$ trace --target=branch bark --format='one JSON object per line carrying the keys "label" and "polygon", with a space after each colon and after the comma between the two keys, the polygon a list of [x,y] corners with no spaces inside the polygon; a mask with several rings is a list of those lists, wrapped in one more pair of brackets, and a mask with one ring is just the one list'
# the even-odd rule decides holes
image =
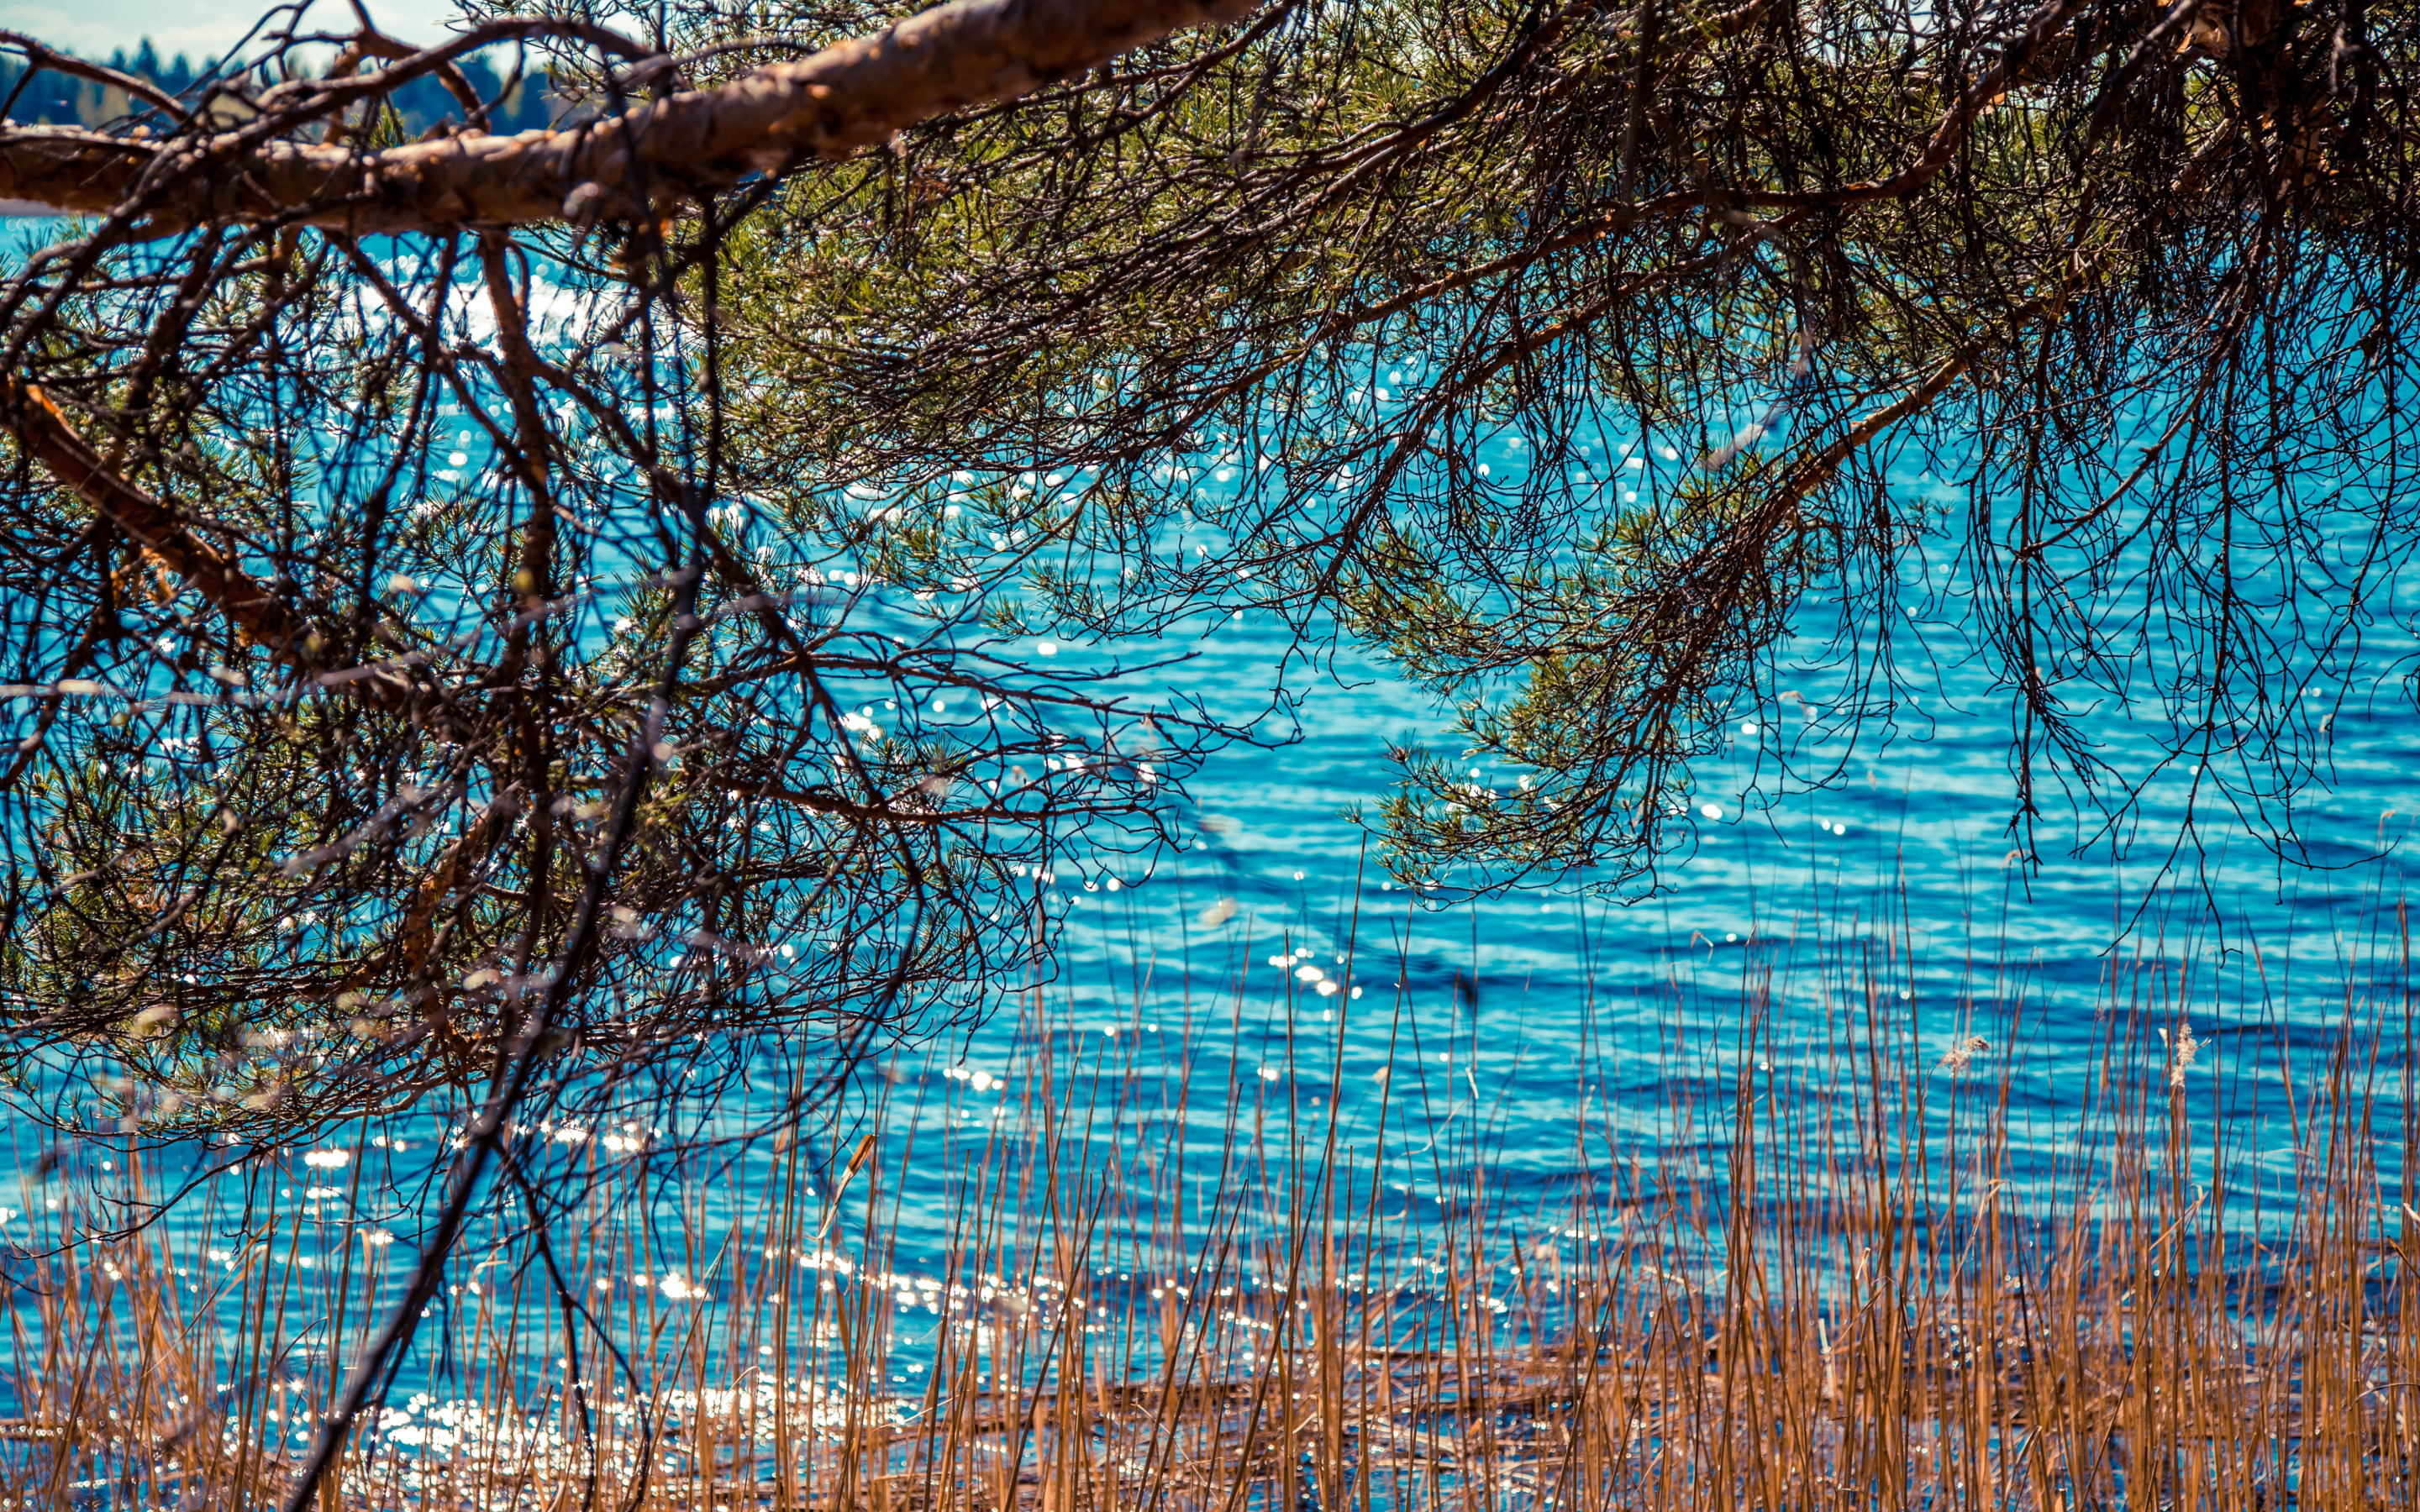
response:
{"label": "branch bark", "polygon": [[645,220],[683,198],[819,160],[839,160],[929,117],[970,105],[1016,98],[1189,27],[1240,19],[1258,0],[954,0],[869,36],[836,44],[803,59],[765,67],[714,89],[686,92],[582,126],[505,136],[473,133],[375,151],[274,137],[274,116],[207,135],[147,141],[51,127],[0,130],[0,196],[82,213],[132,212],[158,231],[211,222],[282,219],[361,235],[518,225],[552,221]]}

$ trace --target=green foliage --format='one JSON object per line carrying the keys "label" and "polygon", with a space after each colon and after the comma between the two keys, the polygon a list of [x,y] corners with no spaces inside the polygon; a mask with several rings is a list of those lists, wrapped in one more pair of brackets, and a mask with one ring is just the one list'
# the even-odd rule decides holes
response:
{"label": "green foliage", "polygon": [[[2089,713],[2118,700],[2259,835],[2290,848],[2292,798],[2325,761],[2325,737],[2275,690],[2341,681],[2378,599],[2292,596],[2349,535],[2378,543],[2364,580],[2392,576],[2419,539],[2403,469],[2412,162],[2402,101],[2415,38],[2411,6],[2212,12],[2097,0],[2044,8],[1482,6],[1296,1],[998,110],[920,128],[882,153],[792,180],[737,240],[728,281],[740,465],[760,487],[864,486],[916,499],[974,476],[956,537],[922,517],[861,522],[926,592],[1016,591],[996,624],[1107,636],[1181,636],[1246,608],[1380,646],[1409,674],[1463,705],[1467,758],[1412,761],[1382,818],[1401,872],[1481,886],[1590,864],[1608,887],[1640,884],[1693,820],[1691,765],[1762,710],[1764,792],[1823,780],[1890,720],[1899,625],[1963,617],[2007,693],[2022,845],[2056,782],[2086,824],[2121,821],[2150,776],[2104,764]],[[1482,799],[1456,774],[1473,757],[1518,769],[1519,798]],[[1947,613],[1930,558],[1947,549],[1975,587],[1973,614]],[[2327,480],[2378,480],[2357,500]]]}
{"label": "green foliage", "polygon": [[[2025,843],[2055,783],[2083,816],[2121,824],[2151,772],[2110,770],[2088,719],[2116,700],[2257,832],[2290,845],[2293,797],[2326,758],[2324,705],[2381,617],[2415,541],[2407,443],[2412,8],[2196,11],[2106,0],[2006,8],[1461,5],[1294,0],[656,225],[458,232],[403,248],[231,220],[171,243],[89,229],[22,262],[4,289],[9,366],[180,532],[183,567],[25,455],[0,505],[16,757],[0,781],[15,928],[0,965],[21,1041],[137,1087],[107,1110],[169,1131],[270,1131],[549,1062],[608,1086],[706,1026],[779,1034],[948,1021],[1032,959],[1035,924],[1020,882],[1080,832],[1146,852],[1164,831],[1167,763],[1210,731],[1146,717],[1116,687],[1016,659],[1022,637],[1184,639],[1253,611],[1304,639],[1360,639],[1460,710],[1455,750],[1403,749],[1404,784],[1373,811],[1405,880],[1488,887],[1540,871],[1637,887],[1696,822],[1699,764],[1756,720],[1761,793],[1827,779],[1895,705],[1898,640],[1946,609],[1931,555],[1948,547],[2007,704]],[[866,29],[874,10],[742,15],[700,8],[649,21],[696,85]],[[573,110],[609,109],[672,78],[595,53],[569,23],[538,25],[529,64]],[[414,124],[400,88],[294,130],[387,143]],[[305,630],[271,646],[236,629],[266,603]],[[245,78],[301,65],[272,47]]]}
{"label": "green foliage", "polygon": [[[26,365],[61,415],[168,524],[98,510],[19,446],[0,494],[0,606],[11,645],[0,808],[8,925],[0,957],[0,1024],[31,1071],[18,1105],[68,1130],[273,1141],[433,1095],[473,1100],[522,1063],[600,1107],[654,1085],[707,1092],[768,1039],[820,1043],[840,1073],[875,1043],[979,1013],[1050,938],[1052,921],[1027,882],[1071,844],[1150,853],[1191,735],[1181,719],[1148,725],[1078,678],[1031,671],[986,647],[981,608],[908,592],[941,514],[823,489],[737,489],[715,473],[720,399],[686,320],[708,242],[669,245],[616,271],[539,260],[490,235],[374,259],[344,237],[221,227],[172,245],[70,239],[19,265],[16,295],[58,277],[64,293],[23,331]],[[963,526],[1042,530],[997,491],[979,491]],[[240,629],[267,600],[303,628],[274,641]]]}

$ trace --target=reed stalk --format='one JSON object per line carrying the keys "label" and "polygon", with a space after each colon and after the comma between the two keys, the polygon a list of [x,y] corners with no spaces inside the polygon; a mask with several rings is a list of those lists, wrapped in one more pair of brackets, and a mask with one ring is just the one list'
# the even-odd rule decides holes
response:
{"label": "reed stalk", "polygon": [[[1542,1172],[1504,1159],[1508,1115],[1401,1003],[1295,997],[1248,971],[1155,1028],[1140,997],[1116,1033],[1037,991],[1001,1085],[980,1087],[939,1054],[892,1062],[823,1128],[616,1152],[584,1130],[578,1202],[543,1224],[504,1218],[452,1274],[426,1391],[400,1391],[322,1492],[322,1508],[863,1509],[867,1512],[1410,1512],[1546,1508],[2365,1507],[2414,1502],[2420,1300],[2400,1281],[2420,1232],[2410,1200],[2412,979],[2398,918],[2380,970],[2347,973],[2331,1015],[2216,1016],[2218,968],[2153,952],[2110,966],[2089,1006],[2089,1054],[2046,1099],[2026,1057],[2049,989],[2005,965],[1973,967],[1955,1039],[1920,1036],[1893,988],[1906,966],[1895,944],[1809,967],[1783,950],[1750,955],[1716,1031],[1667,1031],[1647,1064],[1635,1042],[1590,1028],[1561,1150]],[[287,1151],[183,1197],[199,1214],[125,1234],[21,1153],[25,1208],[47,1227],[19,1250],[0,1505],[244,1508],[274,1504],[344,1358],[407,1267],[362,1212],[365,1161],[339,1179]],[[1394,1024],[1393,1049],[1374,1068],[1326,1009]],[[158,1183],[131,1165],[116,1192],[139,1200]],[[1619,1081],[1663,1089],[1645,1103],[1602,1092]]]}

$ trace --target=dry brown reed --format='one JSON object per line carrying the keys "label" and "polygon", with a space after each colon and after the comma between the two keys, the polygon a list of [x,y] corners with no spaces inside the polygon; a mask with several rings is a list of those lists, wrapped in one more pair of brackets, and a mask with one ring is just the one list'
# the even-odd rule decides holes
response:
{"label": "dry brown reed", "polygon": [[[2006,1040],[2026,1018],[2021,992],[1930,1043],[1908,1026],[1885,964],[1836,982],[1792,1043],[1776,1031],[1770,967],[1749,967],[1722,1052],[1667,1048],[1652,1075],[1671,1091],[1645,1121],[1595,1098],[1574,1103],[1568,1155],[1546,1186],[1501,1175],[1475,1075],[1457,1108],[1415,1094],[1435,1064],[1397,1054],[1375,1077],[1316,1009],[1279,1007],[1256,1065],[1241,1005],[1182,1024],[1075,1027],[1036,1003],[1001,1080],[936,1064],[893,1066],[860,1108],[862,1163],[818,1171],[811,1140],[770,1139],[709,1171],[695,1153],[631,1162],[548,1242],[505,1236],[458,1267],[442,1335],[451,1373],[355,1442],[322,1509],[395,1508],[1255,1509],[2354,1507],[2412,1502],[2420,1339],[2401,1273],[2420,1232],[2400,1183],[2412,1164],[2409,993],[2345,993],[2325,1035],[2216,1031],[2194,970],[2153,959],[2108,973],[2060,1102],[2033,1100]],[[400,1249],[343,1220],[318,1170],[258,1176],[282,1204],[237,1255],[168,1226],[117,1242],[77,1242],[75,1205],[62,1205],[53,1252],[23,1262],[3,1503],[23,1506],[269,1506]],[[1398,1189],[1408,1151],[1437,1177],[1417,1198]],[[318,1231],[327,1242],[312,1270],[277,1262]],[[675,1192],[678,1226],[631,1194]]]}

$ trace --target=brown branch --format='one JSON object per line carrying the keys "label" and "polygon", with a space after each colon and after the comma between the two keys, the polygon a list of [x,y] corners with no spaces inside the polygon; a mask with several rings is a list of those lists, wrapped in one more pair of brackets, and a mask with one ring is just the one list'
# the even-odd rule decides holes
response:
{"label": "brown branch", "polygon": [[764,67],[715,89],[687,92],[582,127],[503,136],[475,133],[365,153],[329,144],[261,139],[259,122],[212,136],[147,144],[79,130],[16,128],[0,131],[0,196],[82,213],[136,212],[156,228],[284,217],[359,235],[574,220],[646,220],[685,196],[728,187],[752,175],[785,173],[810,159],[842,159],[923,120],[968,105],[1018,97],[1186,28],[1241,18],[1255,0],[954,0],[868,37],[838,43],[801,60]]}
{"label": "brown branch", "polygon": [[153,553],[171,571],[186,580],[252,640],[289,666],[307,671],[309,625],[277,594],[253,578],[194,532],[175,508],[126,480],[78,433],[54,402],[36,385],[0,378],[0,422],[65,486]]}
{"label": "brown branch", "polygon": [[60,482],[156,557],[273,659],[302,674],[309,683],[381,709],[399,709],[417,692],[432,695],[436,702],[417,715],[442,733],[458,733],[446,704],[448,689],[420,682],[420,657],[412,656],[330,671],[319,670],[318,639],[307,618],[203,538],[177,508],[125,479],[81,436],[53,400],[35,385],[0,378],[0,424]]}
{"label": "brown branch", "polygon": [[26,35],[11,30],[0,30],[0,47],[22,53],[28,60],[29,70],[55,71],[117,89],[182,119],[187,113],[184,105],[170,94],[141,78],[63,54]]}
{"label": "brown branch", "polygon": [[2025,31],[1994,63],[1964,89],[1938,123],[1923,155],[1886,178],[1850,184],[1841,188],[1792,193],[1743,191],[1727,195],[1739,208],[1816,208],[1844,206],[1913,196],[1951,162],[1976,118],[2023,78],[2028,66],[2086,6],[2088,0],[2048,0],[2036,12]]}

